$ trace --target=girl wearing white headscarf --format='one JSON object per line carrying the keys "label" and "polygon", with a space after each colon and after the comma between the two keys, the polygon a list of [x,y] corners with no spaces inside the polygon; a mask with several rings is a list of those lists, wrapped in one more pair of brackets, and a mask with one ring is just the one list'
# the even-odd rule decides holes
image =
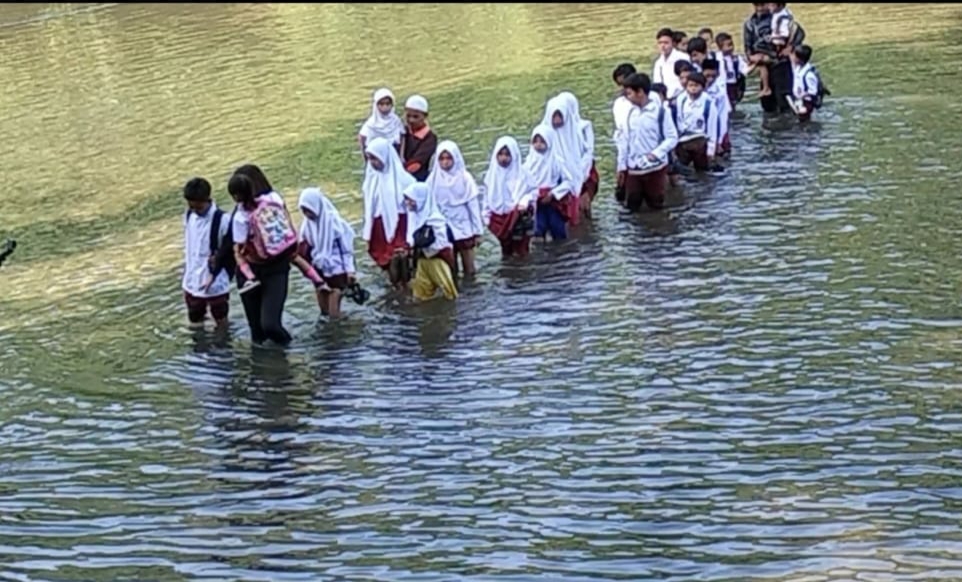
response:
{"label": "girl wearing white headscarf", "polygon": [[299,207],[305,219],[302,223],[300,233],[300,252],[322,276],[325,285],[317,288],[317,298],[322,314],[332,317],[339,317],[343,290],[353,281],[355,274],[355,265],[353,249],[354,232],[348,221],[344,220],[327,196],[317,187],[302,189],[299,200]]}
{"label": "girl wearing white headscarf", "polygon": [[[446,235],[448,225],[429,187],[424,183],[414,182],[405,189],[403,194],[409,213],[406,240],[416,257],[416,267],[411,286],[414,297],[420,300],[427,300],[433,298],[439,289],[448,300],[457,299],[458,293],[452,274],[454,262],[453,245]],[[434,232],[434,241],[429,246],[417,248],[415,234],[423,227],[428,227]]]}
{"label": "girl wearing white headscarf", "polygon": [[535,235],[546,238],[549,232],[554,240],[561,240],[567,238],[567,226],[572,206],[577,212],[576,180],[572,179],[568,169],[553,149],[557,139],[556,134],[550,126],[542,124],[534,128],[531,135],[531,146],[523,166],[531,175],[540,190],[536,204]]}
{"label": "girl wearing white headscarf", "polygon": [[[397,152],[386,138],[377,137],[370,141],[365,150],[366,157],[368,161],[362,186],[364,205],[364,220],[361,238],[368,242],[368,252],[377,265],[386,271],[393,256],[406,247],[407,215],[403,202],[403,190],[416,180],[405,170]],[[398,281],[392,281],[396,286]]]}
{"label": "girl wearing white headscarf", "polygon": [[391,90],[382,87],[374,92],[372,100],[372,113],[363,124],[359,132],[359,139],[362,152],[366,151],[366,146],[372,139],[380,137],[385,139],[396,148],[400,148],[401,137],[404,132],[404,125],[394,109],[395,97]]}
{"label": "girl wearing white headscarf", "polygon": [[475,248],[483,233],[482,213],[480,192],[473,176],[467,171],[461,151],[455,142],[446,139],[438,145],[432,164],[432,169],[426,181],[432,196],[437,203],[447,222],[455,253],[460,256],[464,274],[469,276],[475,273]]}
{"label": "girl wearing white headscarf", "polygon": [[577,225],[580,217],[580,197],[583,184],[587,181],[590,170],[590,161],[586,161],[585,154],[587,149],[582,131],[574,116],[575,103],[561,95],[550,98],[546,105],[542,124],[550,127],[554,130],[556,139],[552,149],[567,170],[575,186],[575,197],[577,203],[566,207],[569,222],[573,225]]}
{"label": "girl wearing white headscarf", "polygon": [[533,218],[535,199],[538,194],[538,187],[535,183],[534,179],[523,165],[519,145],[513,137],[503,136],[497,140],[489,160],[489,165],[484,177],[484,217],[489,229],[498,239],[501,246],[503,259],[515,255],[523,257],[529,253],[530,237],[527,233],[515,233],[515,225],[525,212]]}
{"label": "girl wearing white headscarf", "polygon": [[566,91],[558,94],[557,99],[567,102],[573,124],[580,129],[584,147],[583,154],[583,165],[589,168],[587,178],[583,185],[580,198],[582,214],[587,218],[591,218],[591,205],[597,193],[600,181],[595,162],[595,136],[592,122],[580,117],[580,103],[573,93]]}

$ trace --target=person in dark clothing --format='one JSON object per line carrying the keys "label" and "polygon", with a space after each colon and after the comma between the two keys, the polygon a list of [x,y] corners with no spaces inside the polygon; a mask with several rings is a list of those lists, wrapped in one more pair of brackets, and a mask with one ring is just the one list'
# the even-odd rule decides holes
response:
{"label": "person in dark clothing", "polygon": [[406,130],[402,137],[400,156],[407,171],[419,182],[424,182],[428,177],[430,170],[429,164],[435,154],[438,142],[436,135],[427,123],[428,109],[428,102],[423,96],[413,95],[405,102],[405,112]]}
{"label": "person in dark clothing", "polygon": [[772,29],[772,15],[765,3],[753,3],[753,13],[743,24],[743,37],[746,57],[750,63],[749,72],[757,68],[762,79],[762,87],[759,96],[763,110],[769,113],[790,111],[784,96],[791,93],[792,87],[791,65],[785,58],[780,60],[771,43]]}
{"label": "person in dark clothing", "polygon": [[[260,285],[240,295],[251,332],[252,341],[259,344],[268,339],[284,347],[292,341],[292,337],[282,324],[282,312],[287,298],[291,256],[284,254],[265,261],[249,262],[252,271]],[[250,234],[250,212],[257,204],[256,200],[263,196],[279,199],[282,205],[284,200],[274,190],[260,169],[253,165],[244,165],[237,169],[228,184],[228,191],[238,206],[233,216],[231,232],[234,244],[232,249],[235,253],[244,253]],[[239,268],[236,273],[238,288],[243,288],[248,280]],[[291,251],[296,253],[296,244]]]}

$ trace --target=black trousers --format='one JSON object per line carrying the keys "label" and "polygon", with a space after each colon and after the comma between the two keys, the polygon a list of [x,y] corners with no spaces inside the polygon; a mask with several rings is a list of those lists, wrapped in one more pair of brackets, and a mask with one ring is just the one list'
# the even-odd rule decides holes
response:
{"label": "black trousers", "polygon": [[[251,268],[260,283],[258,287],[240,296],[254,343],[263,343],[266,339],[285,346],[292,342],[292,337],[282,324],[282,315],[287,296],[290,267],[290,260],[286,257],[261,265],[251,264]],[[239,270],[237,271],[238,287],[242,286],[247,281]]]}

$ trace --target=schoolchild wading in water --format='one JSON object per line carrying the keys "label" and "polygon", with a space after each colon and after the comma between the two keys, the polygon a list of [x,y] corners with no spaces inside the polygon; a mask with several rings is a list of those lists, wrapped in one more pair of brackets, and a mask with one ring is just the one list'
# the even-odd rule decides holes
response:
{"label": "schoolchild wading in water", "polygon": [[301,228],[299,252],[303,257],[307,258],[323,279],[324,285],[318,286],[316,292],[319,308],[323,314],[335,318],[340,316],[343,293],[355,280],[355,264],[353,247],[354,231],[350,224],[341,216],[328,197],[318,188],[305,188],[300,194],[299,207],[304,217]]}
{"label": "schoolchild wading in water", "polygon": [[439,143],[430,174],[426,182],[432,197],[436,202],[448,225],[448,232],[444,234],[450,239],[457,257],[459,256],[463,272],[467,276],[472,276],[476,273],[475,256],[475,249],[480,242],[483,233],[482,210],[480,192],[475,180],[466,167],[461,151],[455,142],[447,140]]}
{"label": "schoolchild wading in water", "polygon": [[[364,220],[362,234],[363,239],[368,242],[368,253],[379,267],[390,274],[389,269],[395,256],[405,253],[407,246],[406,234],[408,218],[407,209],[404,204],[404,190],[417,181],[405,169],[397,152],[388,140],[380,137],[370,140],[365,150],[367,165],[362,189],[364,201]],[[404,278],[394,274],[390,280],[397,289],[403,287],[405,283]]]}
{"label": "schoolchild wading in water", "polygon": [[528,256],[531,236],[534,231],[535,200],[538,195],[538,187],[533,178],[522,164],[519,146],[514,137],[504,136],[498,139],[490,156],[489,165],[484,177],[484,217],[489,229],[499,241],[504,259],[513,256],[523,257]]}
{"label": "schoolchild wading in water", "polygon": [[[547,238],[549,233],[553,240],[564,240],[568,237],[567,227],[569,210],[572,206],[571,198],[578,187],[574,186],[577,180],[571,177],[564,165],[555,154],[552,148],[556,140],[555,132],[550,126],[542,124],[533,129],[531,136],[531,146],[523,166],[531,175],[539,190],[538,198],[536,203],[535,236]],[[577,209],[577,201],[573,205]]]}
{"label": "schoolchild wading in water", "polygon": [[416,182],[408,186],[403,193],[405,204],[409,213],[406,238],[415,266],[414,277],[411,286],[415,299],[426,300],[433,298],[439,290],[446,299],[452,300],[458,298],[458,291],[453,278],[453,270],[455,263],[452,244],[446,235],[448,225],[429,188],[423,183]]}

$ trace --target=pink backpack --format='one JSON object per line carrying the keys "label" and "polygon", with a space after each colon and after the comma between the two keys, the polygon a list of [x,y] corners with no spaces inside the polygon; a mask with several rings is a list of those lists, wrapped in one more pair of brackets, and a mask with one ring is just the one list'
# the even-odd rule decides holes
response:
{"label": "pink backpack", "polygon": [[258,199],[256,208],[250,213],[250,242],[256,257],[262,261],[267,261],[282,255],[296,245],[298,237],[285,206],[275,201],[270,200],[268,196],[263,196]]}

